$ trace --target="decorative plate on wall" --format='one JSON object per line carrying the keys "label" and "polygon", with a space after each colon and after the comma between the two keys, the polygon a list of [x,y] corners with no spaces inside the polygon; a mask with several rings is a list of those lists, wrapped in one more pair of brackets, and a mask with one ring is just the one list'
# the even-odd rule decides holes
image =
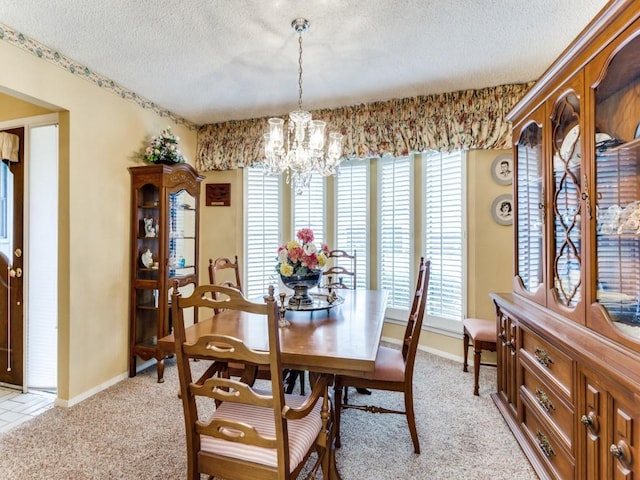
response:
{"label": "decorative plate on wall", "polygon": [[501,185],[508,185],[512,184],[513,176],[513,158],[511,154],[501,154],[494,159],[491,165],[491,174],[494,181]]}
{"label": "decorative plate on wall", "polygon": [[501,225],[512,225],[513,221],[513,198],[511,194],[503,194],[495,198],[491,207],[491,213],[494,220]]}

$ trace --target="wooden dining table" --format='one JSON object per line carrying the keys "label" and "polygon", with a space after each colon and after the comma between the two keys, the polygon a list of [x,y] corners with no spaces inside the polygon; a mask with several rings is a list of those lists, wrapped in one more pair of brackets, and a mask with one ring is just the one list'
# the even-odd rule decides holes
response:
{"label": "wooden dining table", "polygon": [[[288,310],[284,316],[290,325],[280,328],[280,342],[282,363],[286,368],[304,370],[321,373],[369,376],[373,370],[381,336],[387,302],[388,292],[383,290],[349,290],[339,290],[338,295],[344,299],[342,304],[324,310],[300,311]],[[233,311],[224,311],[186,328],[186,341],[191,342],[204,335],[215,334],[229,335],[240,339],[253,349],[266,351],[268,347],[267,325],[265,316]],[[172,334],[158,340],[158,345],[169,354],[174,353],[174,338]]]}
{"label": "wooden dining table", "polygon": [[[372,374],[381,337],[387,303],[388,292],[383,290],[353,290],[341,289],[337,293],[344,301],[339,305],[323,310],[301,311],[287,310],[284,317],[290,324],[279,328],[282,364],[286,368],[328,374],[341,374],[366,377]],[[268,350],[268,340],[266,316],[226,310],[186,328],[186,342],[192,342],[203,336],[213,334],[229,335],[240,339],[255,350]],[[169,354],[175,352],[174,335],[169,335],[158,340],[158,345]],[[337,468],[332,461],[331,478],[340,478]],[[333,395],[341,395],[342,391],[336,390]]]}

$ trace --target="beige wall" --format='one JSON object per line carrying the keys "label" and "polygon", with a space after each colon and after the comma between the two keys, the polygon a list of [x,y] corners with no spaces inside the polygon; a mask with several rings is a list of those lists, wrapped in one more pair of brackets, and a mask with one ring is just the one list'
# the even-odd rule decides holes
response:
{"label": "beige wall", "polygon": [[[192,164],[195,155],[196,133],[144,109],[66,71],[4,42],[0,42],[0,55],[6,68],[0,69],[0,91],[42,107],[61,112],[59,187],[60,202],[59,221],[59,375],[58,396],[62,403],[73,403],[123,377],[128,369],[128,348],[130,180],[127,168],[138,163],[134,156],[144,145],[148,136],[158,133],[169,124],[181,139],[181,148]],[[28,109],[9,117],[17,118],[29,113]]]}
{"label": "beige wall", "polygon": [[[201,197],[200,234],[200,281],[208,284],[208,260],[220,257],[233,258],[236,254],[240,259],[244,257],[243,246],[243,172],[241,168],[236,170],[209,172],[204,173],[205,178],[202,183]],[[213,183],[231,183],[231,206],[206,206],[206,184]]]}
{"label": "beige wall", "polygon": [[50,113],[54,110],[52,110],[34,104],[5,94],[0,93],[0,121],[5,121]]}
{"label": "beige wall", "polygon": [[492,202],[499,195],[512,193],[512,185],[499,185],[492,178],[490,168],[493,160],[499,155],[512,152],[500,150],[476,150],[469,152],[467,169],[468,187],[467,193],[468,223],[468,303],[467,308],[468,316],[495,319],[495,313],[488,293],[511,291],[513,268],[513,227],[500,225],[493,220],[491,213]]}

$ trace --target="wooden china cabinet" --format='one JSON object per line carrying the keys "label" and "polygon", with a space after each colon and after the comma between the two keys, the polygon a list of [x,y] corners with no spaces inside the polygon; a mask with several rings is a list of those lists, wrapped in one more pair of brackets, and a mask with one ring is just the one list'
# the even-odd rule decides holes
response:
{"label": "wooden china cabinet", "polygon": [[173,165],[154,165],[129,168],[132,182],[131,264],[130,283],[130,356],[129,375],[136,376],[137,356],[144,360],[156,359],[158,382],[163,382],[165,352],[157,346],[157,340],[171,333],[170,298],[175,280],[179,281],[179,288],[189,291],[198,283],[198,230],[200,185],[203,178],[189,164],[181,163]]}
{"label": "wooden china cabinet", "polygon": [[640,1],[622,0],[610,1],[508,115],[513,124],[515,221],[514,226],[514,281],[512,294],[491,294],[496,307],[499,342],[498,355],[498,391],[492,397],[541,479],[640,479]]}

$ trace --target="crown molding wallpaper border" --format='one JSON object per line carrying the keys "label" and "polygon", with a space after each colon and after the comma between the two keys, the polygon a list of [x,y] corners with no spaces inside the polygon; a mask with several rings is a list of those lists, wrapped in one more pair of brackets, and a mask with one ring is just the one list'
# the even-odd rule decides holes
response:
{"label": "crown molding wallpaper border", "polygon": [[198,130],[198,125],[164,108],[128,89],[110,79],[67,57],[39,42],[5,25],[0,22],[0,39],[9,43],[40,58],[56,65],[74,75],[91,82],[103,89],[108,90],[124,99],[135,103],[144,109],[153,111],[161,117],[169,118],[177,124],[185,126],[191,130]]}

